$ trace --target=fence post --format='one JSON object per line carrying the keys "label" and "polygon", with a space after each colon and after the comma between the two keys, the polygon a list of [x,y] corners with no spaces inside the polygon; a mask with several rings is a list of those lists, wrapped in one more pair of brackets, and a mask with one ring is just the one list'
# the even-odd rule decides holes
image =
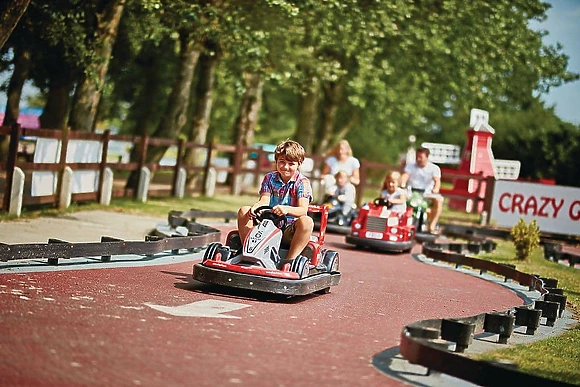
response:
{"label": "fence post", "polygon": [[484,198],[484,204],[483,209],[487,214],[486,225],[490,224],[491,215],[491,211],[494,198],[493,199],[493,194],[495,186],[496,179],[493,175],[489,175],[491,176],[486,177],[486,190]]}
{"label": "fence post", "polygon": [[[145,135],[141,137],[139,154],[139,158],[136,172],[138,175],[138,181],[140,181],[141,177],[142,170],[145,165],[146,161],[147,151],[149,139],[149,136]],[[139,189],[135,189],[134,194],[134,198],[138,198],[139,194],[138,193]]]}
{"label": "fence post", "polygon": [[61,146],[61,150],[58,164],[57,179],[57,188],[55,198],[55,203],[54,203],[57,208],[60,208],[60,201],[61,193],[63,188],[63,184],[62,184],[66,166],[66,160],[68,148],[69,137],[70,127],[66,126],[62,131]]}
{"label": "fence post", "polygon": [[100,165],[99,169],[98,192],[98,202],[104,202],[103,194],[104,195],[103,191],[104,175],[107,163],[108,152],[108,148],[110,139],[110,130],[108,129],[103,132],[102,139],[102,153]]}
{"label": "fence post", "polygon": [[202,192],[203,196],[207,196],[208,192],[207,191],[207,183],[209,175],[209,171],[211,166],[212,153],[213,155],[214,142],[215,141],[211,140],[208,146],[206,154],[206,159],[204,167],[203,183],[202,188]]}
{"label": "fence post", "polygon": [[243,143],[238,142],[235,148],[234,163],[231,182],[231,195],[239,195],[241,182],[239,178],[238,178],[240,173],[241,165],[243,157],[243,151],[242,153]]}
{"label": "fence post", "polygon": [[24,190],[25,174],[20,168],[16,167],[14,169],[12,189],[10,195],[9,214],[14,216],[20,217],[22,208]]}
{"label": "fence post", "polygon": [[2,208],[4,212],[9,212],[10,208],[10,200],[13,182],[14,170],[16,166],[19,141],[21,131],[19,123],[14,123],[11,127],[10,139],[8,153],[8,159],[6,163],[6,176],[5,189]]}
{"label": "fence post", "polygon": [[[174,174],[172,184],[172,196],[179,196],[180,194],[178,188],[178,182],[181,166],[182,168],[183,159],[182,161],[183,153],[184,141],[181,137],[178,141],[176,160],[176,162],[174,170]],[[183,194],[180,195],[183,197]]]}
{"label": "fence post", "polygon": [[357,207],[361,207],[363,198],[364,187],[366,183],[367,176],[366,167],[366,161],[363,159],[361,159],[360,164],[361,164],[360,169],[360,181],[358,186],[356,186],[356,203]]}

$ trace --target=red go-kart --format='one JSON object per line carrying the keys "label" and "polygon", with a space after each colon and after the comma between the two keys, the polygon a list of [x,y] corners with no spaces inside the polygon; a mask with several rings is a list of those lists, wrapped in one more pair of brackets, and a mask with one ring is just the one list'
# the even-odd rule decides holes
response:
{"label": "red go-kart", "polygon": [[405,212],[399,212],[391,211],[391,205],[382,198],[377,198],[371,203],[367,204],[360,209],[358,217],[352,222],[350,234],[346,236],[346,242],[361,247],[366,247],[379,250],[394,252],[409,252],[412,248],[415,242],[416,232],[413,216],[413,209],[409,207]]}
{"label": "red go-kart", "polygon": [[328,208],[323,206],[309,205],[309,212],[320,212],[322,221],[317,235],[312,235],[308,244],[297,258],[289,261],[284,260],[289,248],[282,243],[283,230],[286,226],[286,217],[273,215],[269,206],[263,206],[256,209],[255,226],[242,243],[237,229],[228,234],[225,245],[219,242],[208,245],[201,263],[195,264],[193,268],[193,278],[201,282],[264,292],[293,296],[314,293],[328,293],[331,286],[338,285],[341,276],[339,272],[339,253],[323,248],[328,214]]}

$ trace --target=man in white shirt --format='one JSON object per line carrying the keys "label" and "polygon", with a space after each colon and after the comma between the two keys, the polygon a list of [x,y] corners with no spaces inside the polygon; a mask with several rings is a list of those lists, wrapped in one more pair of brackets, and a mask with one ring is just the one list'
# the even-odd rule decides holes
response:
{"label": "man in white shirt", "polygon": [[404,172],[401,178],[401,186],[406,188],[407,184],[412,188],[426,191],[424,197],[431,200],[431,213],[429,225],[429,232],[436,232],[436,226],[442,211],[443,198],[439,193],[441,181],[441,171],[439,167],[433,163],[429,161],[429,156],[430,152],[428,148],[421,147],[416,150],[416,162],[406,165]]}

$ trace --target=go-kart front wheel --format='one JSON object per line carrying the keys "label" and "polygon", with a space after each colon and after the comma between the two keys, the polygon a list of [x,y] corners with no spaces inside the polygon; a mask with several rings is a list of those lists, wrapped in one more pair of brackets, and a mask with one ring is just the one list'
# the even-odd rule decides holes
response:
{"label": "go-kart front wheel", "polygon": [[226,261],[231,258],[232,250],[228,246],[224,246],[221,242],[213,242],[208,245],[206,250],[202,259],[202,263],[208,260],[214,260],[217,253],[221,254],[219,260]]}
{"label": "go-kart front wheel", "polygon": [[303,256],[299,256],[293,260],[290,267],[290,270],[294,272],[298,273],[300,278],[305,278],[309,275],[310,271],[309,266],[309,260],[307,257]]}

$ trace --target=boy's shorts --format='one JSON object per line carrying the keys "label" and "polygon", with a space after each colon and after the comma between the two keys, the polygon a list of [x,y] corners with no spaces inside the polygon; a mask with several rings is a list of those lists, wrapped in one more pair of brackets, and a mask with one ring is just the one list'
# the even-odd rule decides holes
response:
{"label": "boy's shorts", "polygon": [[290,245],[292,239],[295,232],[295,222],[293,222],[284,229],[283,234],[282,240],[282,244],[289,245]]}

